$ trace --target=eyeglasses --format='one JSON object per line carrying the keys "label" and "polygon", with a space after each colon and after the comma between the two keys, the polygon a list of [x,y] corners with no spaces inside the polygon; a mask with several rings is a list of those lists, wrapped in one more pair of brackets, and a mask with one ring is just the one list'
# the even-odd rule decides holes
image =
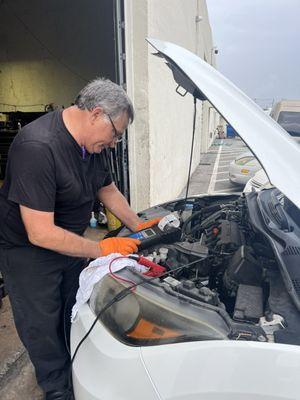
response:
{"label": "eyeglasses", "polygon": [[106,114],[109,119],[111,124],[114,131],[113,139],[112,139],[115,143],[119,143],[122,142],[123,138],[123,132],[118,132],[109,114]]}

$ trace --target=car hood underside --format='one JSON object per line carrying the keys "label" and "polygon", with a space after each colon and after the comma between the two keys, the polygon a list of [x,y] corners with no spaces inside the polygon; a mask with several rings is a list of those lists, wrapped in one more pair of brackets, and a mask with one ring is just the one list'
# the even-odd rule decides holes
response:
{"label": "car hood underside", "polygon": [[263,167],[269,178],[270,182],[289,198],[296,206],[300,209],[300,181],[299,177],[300,157],[300,148],[285,130],[278,125],[272,118],[265,114],[262,109],[226,78],[210,65],[193,53],[175,44],[154,39],[147,39],[150,45],[158,51],[157,55],[165,59],[172,71],[175,81],[188,92],[200,100],[208,100],[223,117],[238,133],[240,137],[244,140]]}

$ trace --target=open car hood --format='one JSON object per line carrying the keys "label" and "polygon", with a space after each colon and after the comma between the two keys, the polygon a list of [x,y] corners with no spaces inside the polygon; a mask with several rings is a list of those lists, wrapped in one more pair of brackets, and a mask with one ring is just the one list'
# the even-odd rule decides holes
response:
{"label": "open car hood", "polygon": [[231,82],[210,65],[193,53],[175,44],[154,39],[147,39],[150,45],[156,49],[159,56],[165,58],[173,73],[174,78],[178,85],[194,96],[201,100],[208,100],[223,117],[236,131],[247,144],[259,161],[267,174],[271,183],[275,186],[300,209],[300,147],[283,128],[282,128],[255,103]]}

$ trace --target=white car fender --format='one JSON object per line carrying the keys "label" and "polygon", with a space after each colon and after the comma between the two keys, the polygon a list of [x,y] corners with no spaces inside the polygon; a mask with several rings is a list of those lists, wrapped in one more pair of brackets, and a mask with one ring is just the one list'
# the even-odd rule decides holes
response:
{"label": "white car fender", "polygon": [[160,346],[159,352],[157,347],[145,347],[141,349],[145,365],[162,399],[172,400],[206,400],[210,399],[217,400],[277,400],[300,399],[300,382],[299,378],[300,364],[300,350],[294,346],[278,344],[240,341],[207,341],[205,342],[193,342]]}

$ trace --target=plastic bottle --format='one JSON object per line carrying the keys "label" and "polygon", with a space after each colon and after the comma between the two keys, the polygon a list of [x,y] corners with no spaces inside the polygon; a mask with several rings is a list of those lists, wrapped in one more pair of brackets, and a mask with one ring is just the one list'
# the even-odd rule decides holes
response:
{"label": "plastic bottle", "polygon": [[159,249],[159,253],[161,261],[161,262],[165,262],[167,258],[169,249],[167,248],[161,248]]}
{"label": "plastic bottle", "polygon": [[89,224],[90,222],[90,227],[92,228],[96,228],[97,226],[97,218],[96,220],[95,216],[93,211],[92,214]]}

